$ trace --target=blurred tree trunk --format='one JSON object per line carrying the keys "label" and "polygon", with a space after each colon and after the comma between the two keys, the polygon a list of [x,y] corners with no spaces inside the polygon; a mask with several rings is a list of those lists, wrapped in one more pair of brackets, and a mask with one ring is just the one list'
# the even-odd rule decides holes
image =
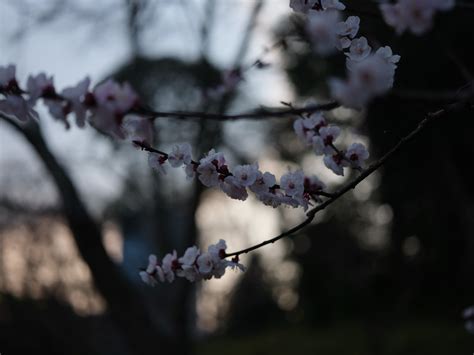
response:
{"label": "blurred tree trunk", "polygon": [[13,120],[5,119],[21,133],[34,149],[51,175],[61,198],[64,215],[72,233],[79,252],[89,267],[93,277],[95,286],[106,300],[109,313],[112,319],[116,324],[129,346],[130,354],[144,355],[156,348],[167,354],[180,354],[176,349],[172,341],[159,333],[139,295],[127,281],[118,267],[107,254],[102,243],[102,234],[100,225],[93,220],[79,196],[77,190],[68,174],[49,149],[41,133],[39,125],[33,121],[25,126],[20,125]]}

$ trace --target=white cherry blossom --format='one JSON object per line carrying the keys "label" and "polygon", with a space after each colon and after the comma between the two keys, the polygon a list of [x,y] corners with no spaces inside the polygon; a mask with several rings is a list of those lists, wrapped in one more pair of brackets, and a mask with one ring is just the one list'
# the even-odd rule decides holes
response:
{"label": "white cherry blossom", "polygon": [[319,0],[290,0],[290,7],[293,11],[301,13],[306,13],[311,9],[317,4]]}
{"label": "white cherry blossom", "polygon": [[152,287],[154,287],[159,283],[153,275],[151,275],[145,271],[140,271],[139,274],[140,277],[143,282],[148,285]]}
{"label": "white cherry blossom", "polygon": [[446,11],[452,9],[455,4],[455,0],[399,0],[397,3],[393,4],[384,3],[379,6],[385,21],[389,26],[393,27],[398,34],[400,34],[409,29],[414,35],[421,35],[429,31],[432,27],[436,11]]}
{"label": "white cherry blossom", "polygon": [[182,144],[177,144],[173,146],[172,150],[168,157],[169,162],[172,167],[179,167],[183,165],[183,164],[187,165],[191,163],[192,157],[191,158],[192,153],[192,149],[190,144],[188,143],[180,143]]}
{"label": "white cherry blossom", "polygon": [[192,266],[195,262],[199,254],[199,249],[196,247],[198,246],[195,246],[187,248],[183,256],[178,259],[179,262],[183,265],[185,265]]}
{"label": "white cherry blossom", "polygon": [[282,190],[284,190],[287,195],[291,197],[302,196],[304,189],[304,175],[303,171],[299,170],[294,172],[289,172],[285,174],[281,177],[280,184]]}
{"label": "white cherry blossom", "polygon": [[163,282],[164,282],[166,278],[165,279],[165,274],[161,266],[159,265],[157,265],[155,269],[156,269],[156,272],[155,277],[158,281]]}
{"label": "white cherry blossom", "polygon": [[258,171],[257,177],[253,185],[250,186],[249,189],[256,194],[259,195],[259,194],[268,193],[270,188],[274,186],[276,183],[276,179],[274,175],[268,172],[263,173],[259,172]]}
{"label": "white cherry blossom", "polygon": [[318,133],[320,128],[327,125],[325,118],[321,112],[317,112],[312,114],[309,118],[300,118],[294,121],[293,127],[295,132],[300,140],[301,140],[308,145],[311,145],[313,137]]}
{"label": "white cherry blossom", "polygon": [[61,91],[61,96],[67,99],[70,105],[69,110],[75,114],[76,120],[76,124],[80,127],[84,127],[86,118],[87,108],[84,104],[83,100],[88,91],[90,83],[90,78],[86,77],[75,86],[66,88]]}
{"label": "white cherry blossom", "polygon": [[368,44],[368,42],[366,38],[362,36],[362,37],[357,38],[352,40],[348,53],[345,53],[349,60],[357,62],[359,62],[363,60],[368,57],[371,52],[371,48]]}
{"label": "white cherry blossom", "polygon": [[185,171],[187,180],[189,180],[193,179],[196,175],[196,171],[197,165],[192,162],[188,164],[185,164]]}
{"label": "white cherry blossom", "polygon": [[177,253],[174,249],[173,253],[170,253],[166,254],[162,261],[162,268],[165,278],[168,282],[170,282],[174,281],[175,277],[175,271],[179,263],[177,256]]}
{"label": "white cherry blossom", "polygon": [[220,239],[218,243],[211,245],[209,245],[208,250],[209,254],[211,255],[212,259],[215,264],[221,261],[223,258],[225,254],[225,249],[226,251],[227,247],[225,240],[221,239]]}
{"label": "white cherry blossom", "polygon": [[47,77],[45,73],[41,73],[35,76],[30,75],[27,80],[27,88],[29,96],[29,103],[33,104],[41,97],[45,97],[50,98],[56,95],[55,91],[52,77]]}
{"label": "white cherry blossom", "polygon": [[233,270],[239,270],[243,272],[247,271],[246,270],[245,266],[238,261],[239,260],[234,258],[229,261],[227,261],[227,266],[231,268]]}
{"label": "white cherry blossom", "polygon": [[322,6],[323,9],[327,10],[331,9],[338,10],[345,10],[346,6],[338,0],[321,0],[320,2]]}
{"label": "white cherry blossom", "polygon": [[210,161],[202,159],[196,171],[198,174],[198,178],[203,185],[207,187],[213,187],[219,185],[219,174],[217,170],[215,165]]}
{"label": "white cherry blossom", "polygon": [[337,23],[336,26],[336,33],[340,36],[346,36],[350,38],[354,38],[357,34],[359,30],[360,24],[360,18],[357,16],[349,16],[345,21]]}
{"label": "white cherry blossom", "polygon": [[234,176],[228,176],[224,178],[224,180],[220,183],[220,187],[224,193],[226,193],[230,198],[239,200],[244,201],[247,199],[248,195],[246,188],[240,184],[240,181]]}
{"label": "white cherry blossom", "polygon": [[343,157],[336,153],[337,154],[329,154],[324,156],[323,161],[327,168],[331,170],[337,175],[343,176],[344,175],[343,166]]}
{"label": "white cherry blossom", "polygon": [[385,47],[380,47],[375,53],[375,54],[383,59],[388,63],[393,64],[394,66],[398,63],[400,59],[400,55],[394,55],[392,50],[390,46],[383,46]]}
{"label": "white cherry blossom", "polygon": [[270,192],[266,192],[258,194],[257,196],[260,201],[266,205],[275,208],[281,205],[283,201],[284,196],[282,192],[279,190],[275,190],[277,191]]}
{"label": "white cherry blossom", "polygon": [[255,163],[251,165],[242,165],[236,166],[233,170],[233,175],[238,183],[242,186],[247,187],[251,186],[256,181],[258,174],[258,165],[259,164]]}
{"label": "white cherry blossom", "polygon": [[213,263],[211,254],[208,252],[203,252],[197,259],[197,266],[200,274],[201,274],[205,277],[206,277],[210,276],[214,265]]}
{"label": "white cherry blossom", "polygon": [[348,80],[344,81],[337,79],[330,79],[329,84],[332,97],[333,97],[344,105],[350,107],[361,108],[367,104],[373,97],[381,95],[387,92],[393,85],[396,65],[377,54],[370,54],[364,61],[351,63]]}
{"label": "white cherry blossom", "polygon": [[352,143],[348,148],[345,153],[345,157],[347,162],[349,162],[350,166],[354,168],[360,168],[364,167],[365,163],[365,159],[366,161],[369,157],[369,154],[366,148],[363,144],[359,143]]}
{"label": "white cherry blossom", "polygon": [[31,105],[21,96],[13,95],[8,95],[5,100],[0,99],[0,112],[10,117],[18,120],[23,122],[28,120],[29,118],[38,119],[38,115],[36,111],[32,109]]}
{"label": "white cherry blossom", "polygon": [[176,276],[183,277],[187,279],[188,281],[193,282],[197,281],[197,280],[201,279],[201,276],[196,266],[192,265],[182,265],[181,269],[177,270],[176,272]]}
{"label": "white cherry blossom", "polygon": [[327,126],[320,129],[319,135],[314,137],[312,143],[313,149],[316,155],[320,155],[334,153],[333,144],[340,134],[340,127],[333,125],[331,126]]}
{"label": "white cherry blossom", "polygon": [[339,38],[336,27],[340,19],[338,11],[314,11],[309,13],[306,25],[306,29],[315,50],[319,55],[328,55],[335,51]]}
{"label": "white cherry blossom", "polygon": [[129,112],[136,104],[138,100],[138,96],[127,82],[121,85],[111,80],[109,80],[99,85],[95,88],[93,93],[98,106],[100,106],[117,115],[123,115]]}

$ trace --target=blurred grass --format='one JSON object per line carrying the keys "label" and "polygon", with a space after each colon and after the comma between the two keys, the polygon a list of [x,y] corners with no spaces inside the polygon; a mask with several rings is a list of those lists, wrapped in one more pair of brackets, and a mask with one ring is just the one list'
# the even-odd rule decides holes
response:
{"label": "blurred grass", "polygon": [[474,354],[474,336],[469,334],[464,330],[462,322],[454,323],[427,320],[425,321],[413,321],[385,327],[374,327],[370,330],[362,324],[348,322],[335,325],[326,329],[311,329],[298,326],[287,328],[268,329],[257,334],[242,336],[209,339],[198,346],[198,355],[222,354],[231,355],[261,355],[265,354],[278,355],[320,354],[329,355],[365,355],[369,354],[386,355],[421,355]]}

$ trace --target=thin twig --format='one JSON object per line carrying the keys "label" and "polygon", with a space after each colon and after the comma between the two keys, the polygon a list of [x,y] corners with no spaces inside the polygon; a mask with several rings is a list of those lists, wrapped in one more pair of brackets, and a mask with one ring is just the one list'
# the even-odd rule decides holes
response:
{"label": "thin twig", "polygon": [[302,229],[312,222],[318,212],[323,210],[351,190],[355,188],[358,184],[364,180],[379,168],[396,153],[408,142],[413,139],[416,135],[424,129],[428,123],[443,116],[447,113],[460,110],[466,107],[466,101],[460,102],[448,105],[444,108],[432,113],[428,113],[426,117],[419,123],[415,129],[401,139],[397,144],[378,160],[372,164],[357,177],[333,193],[331,197],[319,205],[307,212],[307,217],[304,221],[288,230],[272,238],[247,248],[231,253],[226,253],[226,257],[238,256],[260,248],[264,246],[275,242],[285,237],[290,236]]}
{"label": "thin twig", "polygon": [[328,102],[330,103],[315,105],[309,105],[303,108],[287,108],[283,109],[275,108],[262,108],[246,112],[234,114],[225,114],[189,111],[172,111],[170,112],[154,111],[150,109],[140,108],[135,113],[151,117],[149,119],[155,119],[159,117],[165,117],[182,119],[193,118],[215,120],[221,120],[256,119],[275,117],[284,117],[292,115],[299,115],[305,113],[311,113],[319,111],[328,111],[336,108],[340,106],[340,104],[336,102]]}

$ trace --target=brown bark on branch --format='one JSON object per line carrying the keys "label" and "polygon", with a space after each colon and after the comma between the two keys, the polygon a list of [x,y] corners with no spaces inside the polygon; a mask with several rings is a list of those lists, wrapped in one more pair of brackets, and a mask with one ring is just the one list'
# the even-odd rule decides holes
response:
{"label": "brown bark on branch", "polygon": [[417,125],[417,127],[405,136],[391,149],[375,162],[370,165],[369,167],[362,171],[360,175],[333,193],[331,197],[319,205],[307,212],[307,217],[304,221],[288,230],[272,238],[247,248],[231,253],[226,253],[225,257],[230,257],[237,256],[251,252],[264,246],[275,242],[285,237],[291,236],[305,227],[312,222],[318,212],[323,210],[351,190],[356,188],[357,185],[364,180],[384,164],[406,144],[422,131],[426,128],[427,124],[449,113],[462,110],[468,108],[472,108],[470,103],[465,101],[461,101],[446,106],[438,111],[430,113]]}

